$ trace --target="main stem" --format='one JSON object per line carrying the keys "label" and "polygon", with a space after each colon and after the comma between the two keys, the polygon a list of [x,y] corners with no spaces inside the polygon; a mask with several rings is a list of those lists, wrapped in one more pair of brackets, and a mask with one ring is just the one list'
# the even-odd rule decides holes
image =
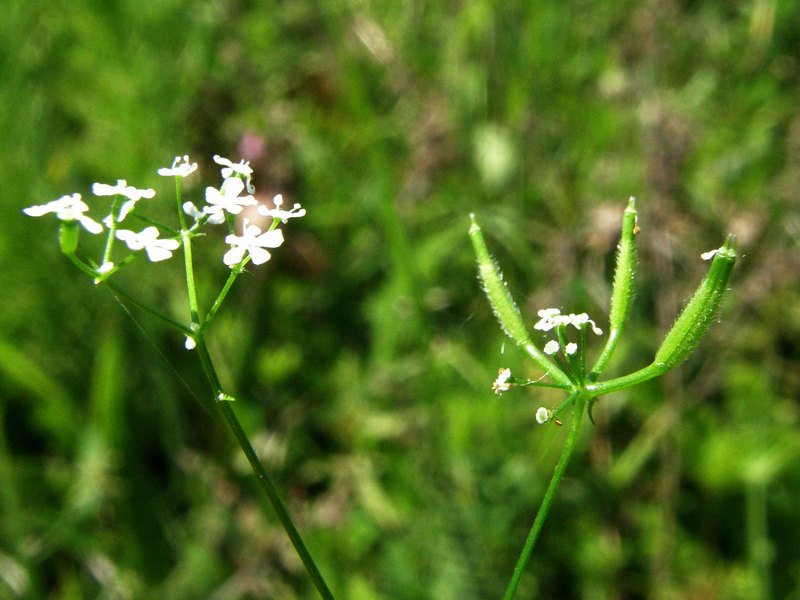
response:
{"label": "main stem", "polygon": [[214,390],[216,397],[216,403],[227,424],[240,446],[275,512],[320,595],[325,600],[335,600],[333,596],[294,524],[272,480],[260,460],[232,408],[232,402],[220,399],[226,397],[222,390],[221,383],[211,360],[205,341],[198,340],[197,348],[205,373]]}
{"label": "main stem", "polygon": [[575,446],[587,400],[584,394],[576,392],[577,396],[574,406],[573,415],[565,444],[541,505],[538,511],[533,524],[506,590],[503,600],[511,600],[516,592],[525,568],[530,558],[534,546],[546,518]]}

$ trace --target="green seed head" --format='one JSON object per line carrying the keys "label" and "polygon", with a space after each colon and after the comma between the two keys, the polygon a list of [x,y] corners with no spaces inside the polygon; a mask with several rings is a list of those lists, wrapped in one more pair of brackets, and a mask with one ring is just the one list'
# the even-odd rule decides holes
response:
{"label": "green seed head", "polygon": [[716,317],[722,297],[727,288],[728,282],[737,257],[735,246],[735,236],[729,235],[722,247],[703,256],[713,256],[713,261],[708,273],[666,336],[654,359],[654,363],[670,368],[682,362],[698,345]]}

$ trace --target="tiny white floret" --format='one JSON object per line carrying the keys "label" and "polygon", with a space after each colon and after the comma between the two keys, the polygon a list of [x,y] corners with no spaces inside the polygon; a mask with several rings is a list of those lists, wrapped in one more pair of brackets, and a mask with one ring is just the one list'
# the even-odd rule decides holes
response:
{"label": "tiny white floret", "polygon": [[509,390],[511,384],[507,382],[511,376],[511,372],[509,368],[500,368],[497,379],[492,383],[492,388],[496,395],[500,395],[504,392]]}
{"label": "tiny white floret", "polygon": [[569,355],[571,355],[575,354],[579,346],[575,343],[568,343],[565,348],[565,353]]}
{"label": "tiny white floret", "polygon": [[545,424],[549,420],[550,416],[550,412],[547,408],[543,407],[539,407],[536,412],[536,419],[539,424]]}
{"label": "tiny white floret", "polygon": [[704,260],[709,260],[713,258],[721,249],[717,248],[701,254],[701,258]]}
{"label": "tiny white floret", "polygon": [[221,172],[223,178],[226,179],[235,175],[244,177],[245,179],[248,193],[252,194],[255,190],[251,184],[251,179],[253,171],[248,162],[243,160],[238,163],[234,163],[228,159],[225,158],[218,155],[214,155],[213,160],[218,164],[223,165]]}
{"label": "tiny white floret", "polygon": [[283,223],[286,223],[288,219],[293,218],[301,217],[306,214],[306,210],[302,208],[299,203],[295,203],[292,209],[287,211],[282,209],[283,202],[283,198],[280,193],[273,198],[274,209],[270,209],[265,206],[260,205],[256,208],[261,215],[271,217],[276,219],[280,219]]}
{"label": "tiny white floret", "polygon": [[97,196],[114,196],[119,195],[129,199],[121,207],[117,221],[121,223],[135,206],[137,202],[143,198],[150,199],[155,196],[155,190],[151,189],[140,189],[127,185],[126,180],[118,180],[116,186],[100,183],[94,183],[92,187],[92,193]]}
{"label": "tiny white floret", "polygon": [[185,178],[199,168],[197,163],[189,163],[189,158],[187,154],[182,157],[183,163],[180,163],[181,157],[177,156],[175,157],[171,167],[167,168],[159,168],[157,173],[162,176],[171,176]]}
{"label": "tiny white floret", "polygon": [[203,212],[207,214],[220,214],[224,211],[235,215],[240,213],[244,206],[252,206],[258,204],[252,195],[240,196],[244,188],[244,182],[237,177],[230,177],[225,179],[220,189],[207,186],[205,195],[208,206],[203,208]]}
{"label": "tiny white floret", "polygon": [[89,208],[81,199],[81,195],[77,193],[71,195],[67,195],[43,205],[36,205],[23,209],[24,213],[29,216],[36,217],[51,213],[55,213],[56,217],[63,221],[77,221],[88,231],[93,234],[97,234],[103,231],[103,226],[84,214]]}
{"label": "tiny white floret", "polygon": [[226,236],[225,242],[233,247],[223,256],[223,262],[230,267],[237,266],[248,254],[254,264],[259,265],[269,260],[272,255],[264,248],[278,248],[284,241],[281,229],[272,230],[262,234],[260,227],[249,224],[249,220],[244,219],[243,236],[230,235]]}
{"label": "tiny white floret", "polygon": [[187,335],[185,341],[184,346],[186,350],[192,350],[196,348],[196,342],[194,338],[192,337]]}
{"label": "tiny white floret", "polygon": [[156,262],[168,259],[172,256],[172,252],[178,249],[181,243],[174,239],[158,239],[159,235],[159,231],[155,226],[150,226],[138,233],[128,230],[117,230],[116,237],[125,243],[133,251],[145,250],[151,262]]}
{"label": "tiny white floret", "polygon": [[543,350],[545,354],[549,355],[553,355],[558,351],[560,347],[558,342],[554,340],[549,340],[545,345]]}
{"label": "tiny white floret", "polygon": [[[205,213],[197,208],[192,202],[188,201],[182,205],[183,210],[187,215],[192,217],[196,221],[203,217]],[[222,224],[225,220],[224,211],[220,211],[209,215],[207,221],[208,223],[217,224]]]}

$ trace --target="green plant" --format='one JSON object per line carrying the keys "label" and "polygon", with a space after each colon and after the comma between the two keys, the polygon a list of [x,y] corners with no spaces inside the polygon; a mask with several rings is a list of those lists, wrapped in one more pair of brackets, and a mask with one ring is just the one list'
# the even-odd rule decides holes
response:
{"label": "green plant", "polygon": [[[599,378],[613,355],[626,324],[634,296],[637,260],[636,256],[637,218],[635,199],[631,198],[624,212],[614,280],[607,341],[593,367],[587,371],[585,350],[588,328],[598,335],[603,333],[586,313],[562,315],[559,309],[551,308],[538,311],[540,319],[533,328],[546,332],[553,331],[556,336],[539,349],[531,339],[521,314],[504,281],[501,271],[489,254],[480,228],[472,214],[469,232],[477,259],[479,276],[495,315],[504,331],[545,373],[538,381],[515,378],[509,369],[501,369],[493,387],[499,395],[514,386],[541,386],[563,389],[568,397],[556,409],[538,408],[536,418],[539,423],[554,422],[560,425],[559,417],[569,406],[573,407],[569,431],[558,462],[508,585],[504,598],[510,600],[514,595],[574,449],[584,412],[592,418],[591,409],[599,397],[608,393],[628,388],[663,374],[683,361],[697,347],[716,316],[736,259],[735,236],[729,235],[722,247],[702,254],[703,259],[714,259],[707,274],[666,336],[650,365],[627,375],[603,381]],[[570,325],[578,331],[578,341],[569,341],[567,330]],[[547,376],[551,377],[552,383],[540,380]]]}
{"label": "green plant", "polygon": [[[185,157],[176,157],[171,167],[158,170],[159,175],[174,178],[178,229],[136,213],[138,203],[155,198],[154,189],[137,189],[121,179],[114,185],[95,183],[92,188],[94,196],[111,198],[109,211],[100,223],[86,214],[91,209],[78,194],[68,195],[48,203],[23,209],[27,215],[35,217],[53,214],[60,220],[59,238],[61,250],[77,268],[92,278],[96,285],[105,285],[118,297],[174,327],[185,337],[184,348],[196,353],[212,392],[213,402],[239,444],[268,499],[321,596],[330,600],[333,596],[301,537],[274,485],[232,408],[234,397],[224,389],[206,342],[208,329],[234,283],[249,263],[261,265],[272,257],[269,251],[282,245],[284,238],[279,226],[292,218],[305,216],[305,210],[297,204],[290,210],[284,210],[282,195],[274,196],[272,208],[258,203],[252,195],[255,191],[250,182],[252,171],[247,162],[234,163],[216,155],[213,160],[222,166],[223,182],[219,188],[207,187],[205,191],[206,205],[200,210],[191,202],[181,202],[181,182],[198,168]],[[189,324],[185,325],[130,296],[113,282],[112,277],[144,254],[153,263],[168,260],[178,248],[183,250]],[[230,274],[207,311],[202,310],[198,297],[192,249],[193,243],[204,238],[206,225],[227,225],[226,243],[230,246],[223,256],[223,261],[230,269]],[[107,233],[100,260],[92,260],[79,254],[81,227],[93,235]],[[251,218],[264,220],[268,225],[266,232],[246,218],[237,223],[237,216],[243,216],[245,208],[252,209]],[[122,223],[138,220],[149,225],[138,232],[120,227]],[[127,246],[127,251],[119,251],[121,241]],[[190,226],[187,217],[194,218]]]}

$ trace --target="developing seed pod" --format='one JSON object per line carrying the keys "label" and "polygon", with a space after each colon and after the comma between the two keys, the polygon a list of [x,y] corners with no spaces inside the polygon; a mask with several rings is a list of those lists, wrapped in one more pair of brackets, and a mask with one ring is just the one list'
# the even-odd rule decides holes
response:
{"label": "developing seed pod", "polygon": [[727,288],[728,281],[736,260],[735,235],[729,235],[722,247],[715,252],[712,264],[706,276],[666,336],[654,359],[654,363],[666,369],[671,368],[683,361],[698,345],[715,318],[723,295]]}
{"label": "developing seed pod", "polygon": [[635,294],[635,281],[637,261],[636,241],[637,225],[637,213],[635,205],[635,198],[631,197],[623,215],[621,236],[617,253],[617,260],[613,284],[609,323],[609,335],[605,346],[589,376],[590,381],[596,380],[603,370],[613,354],[618,343],[622,331],[629,315]]}
{"label": "developing seed pod", "polygon": [[477,259],[479,276],[488,299],[495,315],[505,333],[520,347],[528,353],[537,365],[549,374],[559,383],[566,386],[571,386],[570,380],[557,365],[548,359],[532,342],[526,329],[520,312],[503,280],[502,273],[490,255],[487,248],[480,228],[471,213],[471,224],[469,233]]}
{"label": "developing seed pod", "polygon": [[74,220],[61,221],[59,232],[59,240],[61,251],[67,255],[73,255],[78,248],[79,234],[78,222]]}

